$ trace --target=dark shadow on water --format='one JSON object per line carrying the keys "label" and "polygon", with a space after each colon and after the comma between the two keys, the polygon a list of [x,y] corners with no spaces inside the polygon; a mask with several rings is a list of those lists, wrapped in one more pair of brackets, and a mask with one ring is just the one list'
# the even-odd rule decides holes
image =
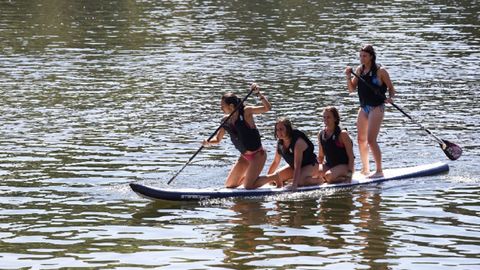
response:
{"label": "dark shadow on water", "polygon": [[[164,216],[171,216],[173,211],[182,210],[191,210],[199,206],[198,202],[183,202],[167,201],[163,201],[157,200],[159,201],[150,201],[143,207],[138,208],[132,216],[133,219],[140,221],[147,219],[153,219],[158,218]],[[173,210],[171,211],[161,211],[163,210]]]}

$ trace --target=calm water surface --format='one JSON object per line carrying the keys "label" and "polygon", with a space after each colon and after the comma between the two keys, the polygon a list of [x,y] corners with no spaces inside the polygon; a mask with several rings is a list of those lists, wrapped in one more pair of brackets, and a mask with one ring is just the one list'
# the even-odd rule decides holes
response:
{"label": "calm water surface", "polygon": [[[363,1],[352,3],[325,3],[320,1],[10,1],[0,0],[0,269],[118,268],[205,269],[477,269],[480,264],[480,168],[479,68],[480,60],[479,4],[475,1]],[[278,116],[287,116],[313,138],[321,127],[321,111],[324,106],[335,105],[340,109],[344,124],[354,136],[358,98],[347,93],[343,72],[344,66],[358,64],[358,48],[365,43],[374,43],[378,53],[378,62],[387,67],[398,92],[397,103],[438,136],[462,145],[465,154],[457,161],[451,163],[430,138],[393,108],[388,107],[380,139],[385,167],[406,166],[441,161],[448,162],[451,168],[448,174],[343,190],[247,200],[225,200],[196,203],[151,202],[138,197],[128,188],[128,183],[137,182],[155,186],[166,186],[166,182],[200,146],[199,142],[215,130],[221,118],[219,99],[224,92],[233,91],[245,95],[251,82],[258,82],[273,104],[273,111],[255,118],[271,161],[274,149],[273,124]],[[203,150],[170,186],[176,187],[209,187],[221,185],[237,155],[227,138],[221,145]]]}

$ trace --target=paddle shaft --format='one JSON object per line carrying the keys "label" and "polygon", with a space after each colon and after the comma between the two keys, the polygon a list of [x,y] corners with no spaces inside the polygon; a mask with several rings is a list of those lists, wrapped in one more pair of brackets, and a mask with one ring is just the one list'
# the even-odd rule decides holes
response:
{"label": "paddle shaft", "polygon": [[[254,88],[253,87],[250,91],[241,101],[235,108],[233,112],[232,112],[224,119],[220,125],[210,136],[206,141],[210,141],[217,133],[223,126],[243,104],[253,92]],[[175,175],[166,183],[169,184],[184,170],[187,165],[191,163],[191,162],[196,156],[204,147],[204,145],[202,145],[189,159]]]}
{"label": "paddle shaft", "polygon": [[[424,127],[424,126],[414,119],[401,108],[392,102],[389,103],[398,110],[404,115],[408,118],[414,123],[433,137],[435,141],[441,145],[442,149],[446,149],[446,145],[443,140],[438,137],[431,132],[431,131]],[[351,73],[360,80],[364,83],[377,94],[378,94],[378,88],[376,88],[365,80],[365,79],[361,77],[352,70]]]}

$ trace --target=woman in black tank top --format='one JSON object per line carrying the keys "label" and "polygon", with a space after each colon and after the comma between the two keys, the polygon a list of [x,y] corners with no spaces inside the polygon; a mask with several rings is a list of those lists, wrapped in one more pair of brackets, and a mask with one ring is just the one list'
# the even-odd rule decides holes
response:
{"label": "woman in black tank top", "polygon": [[226,123],[225,122],[215,135],[210,141],[204,140],[202,145],[207,146],[214,144],[218,144],[223,139],[225,132],[229,133],[231,140],[235,147],[240,152],[240,156],[228,175],[225,184],[226,188],[235,188],[243,184],[246,189],[252,189],[257,188],[267,183],[258,181],[258,177],[262,170],[266,161],[266,153],[261,143],[261,139],[260,134],[255,124],[253,115],[267,112],[271,109],[271,105],[267,98],[261,94],[258,85],[254,83],[251,85],[251,89],[259,98],[262,104],[258,106],[245,106],[241,104],[241,99],[231,92],[224,95],[221,100],[221,108],[225,114],[224,119],[233,112],[233,114]]}
{"label": "woman in black tank top", "polygon": [[[278,187],[282,187],[285,181],[292,181],[291,189],[295,190],[299,186],[317,185],[321,183],[321,179],[318,176],[318,165],[317,158],[314,152],[314,145],[303,132],[293,129],[291,122],[285,118],[279,118],[275,125],[275,138],[278,139],[274,158],[266,176],[259,177],[259,180],[266,182],[274,182]],[[289,164],[277,170],[282,157]]]}
{"label": "woman in black tank top", "polygon": [[319,149],[318,160],[321,165],[320,168],[320,175],[326,183],[337,183],[345,181],[350,181],[354,170],[354,164],[353,143],[347,131],[340,129],[340,117],[337,109],[332,106],[324,108],[323,115],[324,129],[319,132],[318,139]]}

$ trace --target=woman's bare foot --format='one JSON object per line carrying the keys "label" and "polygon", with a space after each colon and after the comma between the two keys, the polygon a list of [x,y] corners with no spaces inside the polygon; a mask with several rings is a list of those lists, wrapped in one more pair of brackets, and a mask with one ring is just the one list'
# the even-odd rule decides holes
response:
{"label": "woman's bare foot", "polygon": [[324,176],[320,176],[319,178],[319,182],[320,186],[322,184],[328,184],[328,182]]}
{"label": "woman's bare foot", "polygon": [[365,170],[363,168],[360,172],[361,174],[365,176],[369,176],[370,175],[370,171],[369,170]]}
{"label": "woman's bare foot", "polygon": [[343,176],[339,176],[336,180],[335,182],[338,183],[350,182],[351,181],[351,177],[349,177],[345,175]]}
{"label": "woman's bare foot", "polygon": [[306,185],[321,185],[325,183],[327,183],[324,177],[323,177],[319,175],[316,176],[311,178],[311,181]]}
{"label": "woman's bare foot", "polygon": [[384,176],[383,172],[382,171],[378,171],[374,173],[369,175],[368,178],[374,179],[375,178],[380,178]]}
{"label": "woman's bare foot", "polygon": [[279,175],[277,173],[274,178],[274,181],[277,188],[282,188],[284,185],[283,181],[281,180]]}

